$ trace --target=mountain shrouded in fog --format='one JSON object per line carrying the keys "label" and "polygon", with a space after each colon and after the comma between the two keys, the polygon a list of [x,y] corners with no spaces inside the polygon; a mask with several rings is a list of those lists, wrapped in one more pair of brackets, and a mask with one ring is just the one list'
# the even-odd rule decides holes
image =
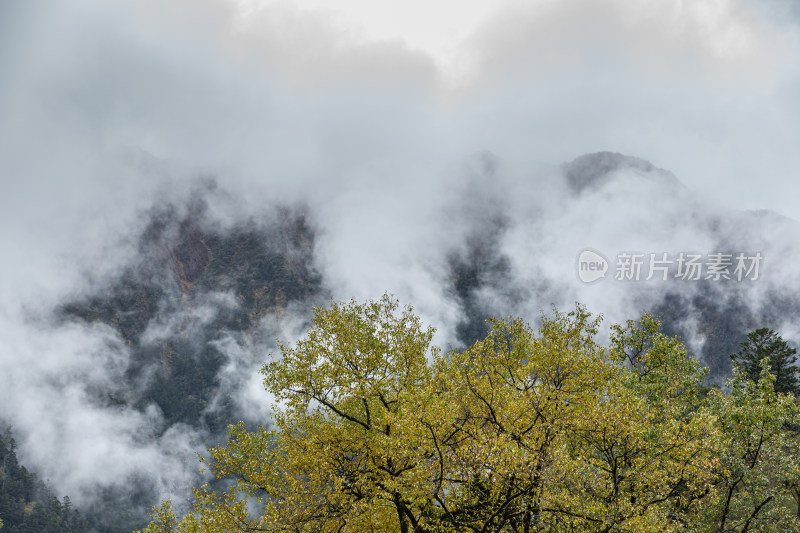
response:
{"label": "mountain shrouded in fog", "polygon": [[[91,275],[81,295],[69,294],[51,310],[46,327],[103,336],[107,343],[98,356],[102,365],[115,367],[115,380],[80,383],[85,400],[100,411],[135,413],[143,422],[131,445],[163,447],[178,439],[207,445],[222,440],[226,425],[242,418],[255,424],[265,422],[266,397],[259,390],[257,369],[276,351],[275,337],[291,340],[306,327],[311,305],[324,305],[333,290],[324,274],[325,222],[308,206],[265,205],[258,213],[231,220],[213,206],[236,201],[215,183],[200,181],[183,197],[159,203],[140,213],[142,230],[132,238],[128,264],[120,265],[113,276],[96,279]],[[463,220],[455,220],[465,230],[457,240],[450,240],[432,255],[426,267],[445,305],[455,310],[451,329],[441,332],[454,347],[468,345],[485,335],[487,317],[522,314],[536,320],[534,313],[554,303],[566,306],[575,295],[574,258],[565,258],[562,276],[546,276],[547,257],[558,252],[545,236],[533,242],[545,264],[519,262],[513,249],[514,234],[568,221],[551,216],[527,220],[507,208],[513,200],[501,196],[490,203],[478,201],[479,180],[463,190]],[[784,268],[775,259],[763,265],[762,282],[729,280],[616,280],[613,274],[592,288],[619,308],[617,316],[649,309],[663,321],[665,332],[682,336],[711,370],[710,381],[718,382],[730,373],[729,357],[749,331],[762,324],[789,332],[800,305],[800,295],[771,284],[770,270]],[[564,205],[579,204],[585,196],[625,195],[640,188],[644,195],[654,186],[664,203],[688,202],[682,212],[699,238],[720,250],[750,250],[777,229],[800,235],[798,224],[767,213],[714,212],[700,203],[688,201],[687,190],[673,175],[641,159],[602,151],[585,155],[552,170],[563,183]],[[191,462],[185,455],[180,461],[189,477],[176,486],[175,473],[128,474],[123,488],[112,482],[83,509],[92,521],[122,530],[140,525],[145,509],[167,490],[178,496],[189,488]],[[746,220],[749,235],[728,235],[724,220]],[[481,155],[478,172],[490,177],[498,160]],[[449,233],[448,221],[428,230]],[[773,258],[762,245],[764,256]]]}
{"label": "mountain shrouded in fog", "polygon": [[[237,412],[235,399],[240,382],[230,383],[231,379],[246,380],[263,360],[263,354],[274,342],[262,320],[291,312],[307,314],[311,304],[320,301],[321,285],[312,258],[314,236],[302,213],[283,208],[266,213],[272,220],[247,220],[224,229],[208,215],[202,196],[194,195],[182,210],[170,205],[155,208],[144,216],[150,219],[138,242],[138,251],[134,263],[124,269],[118,278],[82,300],[65,303],[58,311],[63,319],[89,323],[98,322],[112,328],[130,351],[120,392],[108,391],[106,401],[134,406],[143,410],[155,404],[164,418],[164,429],[178,423],[197,425],[217,435],[242,412]],[[231,355],[231,343],[238,347],[235,355]]]}
{"label": "mountain shrouded in fog", "polygon": [[[586,1],[386,3],[210,0],[176,2],[72,0],[57,3],[11,0],[0,3],[0,247],[0,428],[12,428],[17,477],[27,488],[7,509],[42,507],[42,516],[62,516],[64,496],[97,531],[126,531],[142,525],[148,507],[165,496],[184,506],[198,480],[196,455],[220,440],[229,421],[269,422],[268,402],[257,369],[276,354],[277,341],[293,344],[308,327],[311,306],[392,293],[437,329],[437,343],[458,348],[484,336],[486,317],[515,315],[535,323],[541,313],[581,302],[613,323],[651,311],[710,368],[708,382],[719,385],[730,372],[729,355],[755,327],[772,327],[793,344],[800,342],[799,211],[800,127],[800,35],[797,11],[782,1]],[[602,279],[581,280],[579,255],[586,250],[593,268],[607,268]],[[695,256],[701,275],[686,275],[684,259]],[[726,260],[726,277],[712,274]]]}

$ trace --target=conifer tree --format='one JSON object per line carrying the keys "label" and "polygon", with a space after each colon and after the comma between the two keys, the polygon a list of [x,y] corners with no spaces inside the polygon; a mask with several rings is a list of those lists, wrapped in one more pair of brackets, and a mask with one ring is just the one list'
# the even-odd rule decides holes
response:
{"label": "conifer tree", "polygon": [[731,355],[734,365],[748,378],[753,381],[758,381],[761,370],[761,362],[764,358],[768,359],[770,371],[775,377],[774,385],[776,392],[796,394],[800,393],[800,380],[798,374],[800,370],[794,364],[797,358],[795,349],[790,347],[774,330],[766,328],[759,328],[749,333],[746,340],[741,343],[739,352]]}

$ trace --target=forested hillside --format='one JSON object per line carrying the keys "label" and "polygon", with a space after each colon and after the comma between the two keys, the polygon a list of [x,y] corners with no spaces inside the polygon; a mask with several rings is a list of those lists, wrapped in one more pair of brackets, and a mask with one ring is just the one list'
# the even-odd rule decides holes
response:
{"label": "forested hillside", "polygon": [[16,445],[12,432],[7,429],[0,435],[0,523],[3,533],[84,533],[91,530],[88,521],[73,507],[68,495],[60,498],[53,493],[52,489],[35,474],[19,463],[16,453]]}

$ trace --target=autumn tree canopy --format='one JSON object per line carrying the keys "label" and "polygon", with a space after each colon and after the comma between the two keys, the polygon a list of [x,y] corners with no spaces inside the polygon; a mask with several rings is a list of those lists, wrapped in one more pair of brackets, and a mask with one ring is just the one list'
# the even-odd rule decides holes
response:
{"label": "autumn tree canopy", "polygon": [[445,352],[431,345],[433,334],[409,308],[401,310],[395,300],[386,295],[378,302],[333,304],[329,309],[315,309],[312,329],[295,346],[281,346],[282,357],[262,367],[265,386],[277,399],[270,427],[231,426],[229,443],[211,450],[211,468],[218,477],[235,480],[227,493],[213,493],[207,486],[196,490],[194,510],[178,520],[166,501],[144,532],[404,532],[677,531],[784,531],[800,529],[794,497],[800,479],[795,436],[786,429],[797,413],[793,397],[775,393],[767,364],[756,382],[736,373],[727,392],[704,387],[705,371],[677,339],[663,335],[651,315],[612,328],[608,346],[597,342],[600,320],[582,308],[544,318],[538,330],[518,319],[493,320],[487,337],[465,350]]}

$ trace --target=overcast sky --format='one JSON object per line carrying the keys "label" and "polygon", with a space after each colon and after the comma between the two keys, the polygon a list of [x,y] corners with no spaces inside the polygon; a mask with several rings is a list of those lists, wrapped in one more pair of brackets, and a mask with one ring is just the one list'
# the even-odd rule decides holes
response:
{"label": "overcast sky", "polygon": [[[158,184],[207,173],[232,186],[269,189],[271,194],[358,191],[365,180],[379,190],[407,182],[446,183],[448,171],[473,154],[488,149],[510,164],[519,181],[537,165],[555,165],[587,152],[610,150],[642,157],[672,171],[697,195],[737,209],[771,209],[799,219],[800,66],[797,16],[790,1],[680,0],[440,1],[205,0],[139,1],[68,0],[57,3],[9,0],[0,4],[0,161],[2,236],[15,251],[5,262],[35,273],[39,252],[52,259],[52,247],[70,247],[76,238],[86,245],[87,219],[123,225]],[[2,280],[3,293],[19,290],[15,269]]]}

